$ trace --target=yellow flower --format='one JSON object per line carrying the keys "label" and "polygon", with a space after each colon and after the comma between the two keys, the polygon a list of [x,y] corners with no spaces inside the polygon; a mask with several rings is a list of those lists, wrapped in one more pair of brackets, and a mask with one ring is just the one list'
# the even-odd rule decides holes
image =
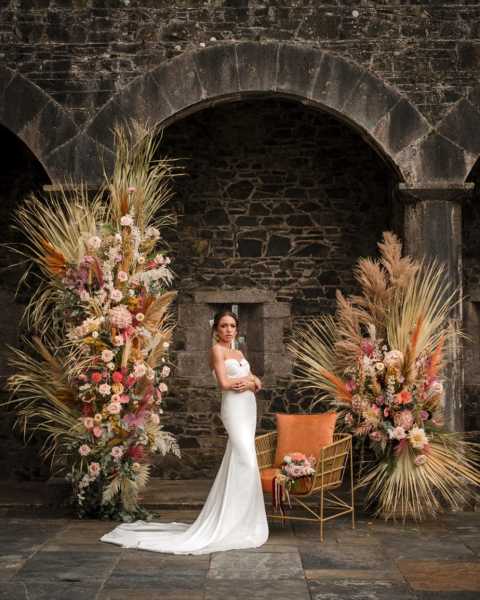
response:
{"label": "yellow flower", "polygon": [[111,385],[113,394],[120,394],[124,391],[124,387],[122,383],[118,382]]}

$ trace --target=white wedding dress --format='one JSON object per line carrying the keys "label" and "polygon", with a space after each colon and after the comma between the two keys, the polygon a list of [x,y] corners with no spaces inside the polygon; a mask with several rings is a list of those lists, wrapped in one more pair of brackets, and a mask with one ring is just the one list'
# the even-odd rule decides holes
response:
{"label": "white wedding dress", "polygon": [[[191,525],[178,522],[164,523],[139,521],[120,525],[102,537],[101,541],[120,545],[124,547],[174,554],[202,554],[233,549],[250,548],[263,545],[268,538],[268,525],[255,448],[256,410],[256,398],[252,391],[237,392],[222,390],[221,418],[229,437],[220,467],[202,510],[195,521]],[[227,376],[233,378],[247,376],[251,370],[247,359],[226,358],[225,365]]]}

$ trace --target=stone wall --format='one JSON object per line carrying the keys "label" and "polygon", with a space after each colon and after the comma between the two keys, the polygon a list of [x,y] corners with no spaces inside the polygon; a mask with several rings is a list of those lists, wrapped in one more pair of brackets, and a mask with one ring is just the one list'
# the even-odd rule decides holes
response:
{"label": "stone wall", "polygon": [[332,51],[363,65],[412,100],[429,120],[437,122],[469,88],[478,83],[478,61],[480,54],[480,7],[476,1],[465,0],[461,2],[402,0],[357,3],[310,0],[176,0],[41,0],[3,1],[0,13],[0,53],[4,63],[27,77],[69,109],[77,123],[85,123],[112,94],[142,73],[175,56],[199,46],[234,40],[275,40],[302,43]]}
{"label": "stone wall", "polygon": [[[382,231],[394,225],[390,194],[390,171],[360,136],[331,116],[293,102],[265,99],[224,105],[199,112],[170,126],[165,132],[162,153],[179,158],[185,174],[174,181],[175,199],[172,204],[178,219],[177,227],[167,233],[179,290],[179,304],[195,302],[195,297],[211,289],[221,300],[221,290],[263,290],[275,304],[290,306],[291,316],[284,320],[280,337],[270,337],[265,352],[276,351],[277,361],[284,361],[285,354],[284,341],[301,318],[332,310],[337,287],[350,294],[354,289],[352,268],[358,256],[374,254]],[[159,461],[158,474],[171,477],[213,473],[223,450],[224,432],[218,417],[219,394],[208,371],[208,311],[189,303],[188,316],[181,317],[176,336],[177,359],[189,358],[177,383],[173,378],[165,418],[166,427],[175,432],[183,448],[184,460],[179,464],[173,459]],[[268,366],[266,388],[259,396],[258,430],[273,428],[275,411],[307,411],[308,401],[298,395],[290,382],[289,369],[285,368],[277,377],[269,377]],[[204,339],[203,353],[192,341]]]}
{"label": "stone wall", "polygon": [[[402,206],[392,191],[402,176],[435,192],[435,185],[462,184],[480,153],[480,89],[477,72],[480,61],[480,3],[473,1],[401,0],[357,3],[310,0],[40,0],[9,0],[0,6],[0,123],[26,143],[38,160],[9,132],[1,130],[0,192],[4,240],[8,216],[25,192],[48,181],[47,172],[59,177],[72,172],[89,178],[96,163],[95,142],[108,154],[106,136],[113,118],[146,117],[169,119],[164,148],[186,166],[186,176],[175,181],[178,229],[167,234],[175,260],[180,297],[179,314],[195,314],[202,323],[219,303],[198,300],[200,292],[239,290],[259,298],[266,289],[271,296],[262,303],[239,306],[248,320],[247,350],[267,376],[268,387],[259,397],[259,427],[270,427],[275,410],[303,410],[306,405],[291,389],[285,367],[275,370],[275,356],[297,320],[331,308],[335,288],[352,291],[351,267],[359,255],[372,254],[381,231],[388,226],[402,233]],[[218,415],[218,393],[205,376],[203,342],[181,317],[175,343],[176,376],[165,419],[181,440],[185,459],[180,463],[170,456],[157,464],[157,474],[167,477],[193,477],[213,474],[225,441]],[[466,286],[465,324],[474,341],[466,350],[466,424],[469,429],[480,429],[478,394],[480,275],[477,233],[479,220],[478,193],[464,207],[463,261]],[[24,450],[10,431],[11,417],[2,420],[0,437],[1,477],[44,477],[46,472],[35,457],[39,445]],[[23,298],[13,301],[14,273],[3,278],[0,293],[7,309],[1,322],[2,338],[14,341]],[[272,96],[274,91],[296,96],[298,102],[268,98],[245,98],[251,92]],[[251,346],[255,318],[262,330],[263,348]],[[310,107],[315,82],[319,111]],[[0,260],[7,264],[12,259],[4,253]],[[268,357],[264,347],[278,349]]]}

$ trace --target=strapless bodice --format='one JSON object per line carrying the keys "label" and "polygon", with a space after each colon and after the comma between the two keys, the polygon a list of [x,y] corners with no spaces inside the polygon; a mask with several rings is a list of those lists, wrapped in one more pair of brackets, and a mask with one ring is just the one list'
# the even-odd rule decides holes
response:
{"label": "strapless bodice", "polygon": [[[250,366],[248,361],[245,357],[240,360],[234,358],[226,358],[224,360],[226,372],[227,376],[231,378],[243,377],[249,374],[250,370]],[[216,380],[216,375],[214,370],[212,368],[212,374]]]}

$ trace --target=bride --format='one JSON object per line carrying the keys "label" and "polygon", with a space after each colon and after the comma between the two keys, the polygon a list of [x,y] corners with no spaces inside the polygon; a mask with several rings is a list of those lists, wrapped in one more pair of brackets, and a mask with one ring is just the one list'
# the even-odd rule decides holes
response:
{"label": "bride", "polygon": [[229,437],[220,467],[204,505],[196,520],[190,525],[178,522],[164,523],[139,521],[120,525],[102,537],[100,540],[130,548],[177,554],[201,554],[234,549],[257,547],[263,545],[268,537],[268,526],[255,449],[256,407],[255,392],[261,388],[261,382],[251,371],[247,359],[240,353],[232,350],[234,339],[238,332],[238,317],[232,312],[224,310],[215,315],[212,330],[217,339],[210,352],[210,365],[213,375],[222,391],[221,418]]}

